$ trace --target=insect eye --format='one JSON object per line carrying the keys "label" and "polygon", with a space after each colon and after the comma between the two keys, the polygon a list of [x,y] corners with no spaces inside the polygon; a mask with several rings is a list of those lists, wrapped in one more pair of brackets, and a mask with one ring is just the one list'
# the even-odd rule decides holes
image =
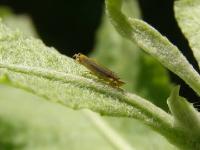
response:
{"label": "insect eye", "polygon": [[77,54],[74,54],[72,58],[76,59],[77,58]]}

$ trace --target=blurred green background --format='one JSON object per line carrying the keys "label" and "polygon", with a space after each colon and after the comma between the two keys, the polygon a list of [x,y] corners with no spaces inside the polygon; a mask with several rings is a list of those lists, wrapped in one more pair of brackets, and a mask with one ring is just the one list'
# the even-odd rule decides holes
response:
{"label": "blurred green background", "polygon": [[[21,28],[25,34],[27,34],[39,37],[44,41],[46,45],[55,47],[62,53],[71,57],[74,53],[81,52],[95,58],[99,61],[119,74],[127,83],[124,87],[128,91],[133,92],[152,101],[153,103],[167,111],[166,100],[173,85],[171,82],[181,84],[181,94],[188,98],[192,102],[200,100],[191,89],[179,78],[166,70],[154,59],[140,50],[137,46],[123,38],[116,32],[105,15],[104,10],[104,0],[53,0],[46,1],[28,0],[1,0],[0,5],[8,8],[1,8],[0,14],[3,18],[5,23],[12,28]],[[75,111],[57,104],[53,104],[25,91],[4,85],[0,85],[0,150],[14,149],[43,150],[58,150],[62,149],[77,150],[103,149],[107,150],[116,149],[115,144],[109,141],[108,137],[101,132],[90,117],[83,110]],[[162,1],[156,0],[147,1],[143,0],[125,0],[124,11],[127,15],[142,18],[157,29],[171,41],[180,48],[185,55],[197,70],[197,64],[194,59],[187,42],[180,31],[173,16],[173,0]],[[177,149],[167,142],[164,138],[134,119],[103,117],[103,121],[111,128],[134,149],[143,150],[153,150],[157,149],[168,150],[173,150]],[[9,15],[9,9],[15,14],[17,15]],[[30,18],[21,16],[23,14],[30,16]]]}

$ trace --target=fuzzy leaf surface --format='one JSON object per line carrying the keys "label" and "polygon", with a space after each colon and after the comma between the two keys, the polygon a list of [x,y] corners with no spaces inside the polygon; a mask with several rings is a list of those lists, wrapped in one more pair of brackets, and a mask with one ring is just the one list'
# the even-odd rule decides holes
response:
{"label": "fuzzy leaf surface", "polygon": [[140,47],[146,52],[153,56],[155,58],[164,66],[176,74],[181,78],[199,95],[200,95],[200,77],[198,73],[197,72],[183,55],[176,46],[171,43],[167,38],[161,35],[158,31],[148,24],[141,20],[133,18],[127,17],[121,12],[121,7],[122,1],[120,0],[106,0],[107,11],[111,21],[114,26],[119,33],[123,36],[135,43]]}
{"label": "fuzzy leaf surface", "polygon": [[174,7],[175,15],[177,21],[184,35],[185,35],[189,42],[189,44],[192,50],[193,50],[194,56],[195,57],[197,61],[199,66],[200,66],[200,42],[199,44],[200,38],[200,1],[198,0],[176,0],[175,3]]}
{"label": "fuzzy leaf surface", "polygon": [[46,47],[40,40],[30,37],[24,36],[22,33],[11,30],[1,23],[0,26],[0,71],[4,80],[1,81],[13,86],[27,90],[37,95],[44,97],[50,101],[60,103],[71,108],[75,109],[88,108],[101,114],[105,115],[127,117],[132,117],[143,121],[147,124],[160,131],[161,131],[165,128],[170,130],[171,120],[171,116],[144,99],[136,95],[125,92],[120,89],[113,88],[109,85],[99,80],[96,76],[90,75],[85,76],[85,72],[88,70],[70,58],[60,54],[53,48]]}

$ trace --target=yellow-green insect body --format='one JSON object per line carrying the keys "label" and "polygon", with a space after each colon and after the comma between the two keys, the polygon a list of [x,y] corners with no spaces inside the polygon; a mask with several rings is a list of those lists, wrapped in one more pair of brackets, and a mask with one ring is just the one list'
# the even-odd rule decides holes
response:
{"label": "yellow-green insect body", "polygon": [[101,65],[100,65],[92,59],[80,53],[76,54],[72,57],[76,59],[76,61],[83,65],[88,69],[95,75],[101,79],[102,79],[110,83],[110,85],[114,86],[115,87],[119,87],[123,85],[124,83],[125,82],[121,81],[119,77],[113,72],[107,68]]}

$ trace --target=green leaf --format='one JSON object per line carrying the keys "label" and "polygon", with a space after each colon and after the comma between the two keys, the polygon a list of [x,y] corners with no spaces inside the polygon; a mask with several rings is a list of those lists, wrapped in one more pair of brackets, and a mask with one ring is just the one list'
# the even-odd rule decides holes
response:
{"label": "green leaf", "polygon": [[[41,41],[24,35],[18,31],[11,30],[1,23],[0,24],[0,72],[1,76],[0,80],[2,83],[21,88],[43,97],[50,101],[60,103],[64,106],[76,109],[87,108],[105,115],[135,118],[142,121],[158,132],[165,136],[175,144],[180,145],[186,141],[188,133],[173,127],[173,118],[168,114],[146,100],[136,95],[128,93],[122,90],[111,87],[107,84],[101,81],[92,75],[85,75],[86,69],[73,60],[58,53],[55,49],[46,47]],[[11,103],[4,103],[5,101],[1,104],[3,108],[1,112],[2,116],[7,116],[0,120],[4,122],[2,124],[2,128],[5,124],[6,129],[2,131],[3,135],[9,131],[18,135],[16,138],[8,135],[8,137],[3,136],[4,140],[3,140],[5,147],[10,146],[10,138],[14,138],[12,144],[16,142],[18,147],[26,145],[29,145],[27,135],[33,137],[29,127],[31,126],[24,125],[22,130],[21,128],[22,124],[21,117],[27,120],[27,116],[24,115],[25,110],[29,111],[29,106],[22,109],[16,105],[13,111]],[[16,124],[11,123],[15,116],[11,112],[19,112]],[[42,133],[48,137],[52,137],[55,142],[54,136],[49,136],[44,133],[52,134],[54,133],[48,133],[50,128]],[[20,130],[25,134],[17,134]],[[34,109],[31,110],[29,116],[31,116]],[[95,125],[100,127],[100,122]],[[36,138],[36,140],[40,142],[40,138]],[[109,142],[114,141],[111,137]],[[20,102],[17,104],[24,104],[24,102]],[[30,145],[35,143],[30,141]],[[10,116],[11,122],[8,122]],[[102,129],[106,132],[105,128]],[[53,123],[57,123],[55,120]],[[9,125],[9,124],[11,124],[11,129]],[[7,118],[8,120],[3,120]]]}
{"label": "green leaf", "polygon": [[171,116],[140,97],[136,95],[124,92],[123,90],[113,88],[109,85],[102,82],[92,75],[84,76],[86,69],[82,66],[78,64],[72,59],[59,54],[54,48],[48,48],[39,40],[29,37],[31,38],[25,36],[19,32],[12,31],[1,23],[0,26],[0,71],[6,74],[9,79],[9,84],[16,87],[24,89],[41,96],[51,101],[56,102],[75,109],[88,108],[101,114],[113,116],[133,117],[143,121],[154,128],[159,131],[164,129],[164,131],[168,129],[171,123]]}
{"label": "green leaf", "polygon": [[172,113],[176,120],[176,125],[184,127],[191,132],[194,132],[194,134],[200,135],[200,115],[197,110],[194,109],[193,105],[188,102],[185,98],[179,96],[179,87],[175,88],[171,94],[171,95],[168,99],[168,104]]}
{"label": "green leaf", "polygon": [[13,149],[28,150],[34,150],[38,149],[47,150],[58,150],[63,149],[78,150],[82,149],[83,150],[94,149],[100,150],[104,149],[108,150],[112,150],[116,149],[115,144],[111,144],[109,140],[98,131],[94,125],[93,122],[88,119],[87,114],[84,110],[79,111],[75,111],[67,108],[61,105],[49,102],[41,98],[29,93],[22,90],[10,87],[4,85],[0,85],[0,149],[3,150]]}
{"label": "green leaf", "polygon": [[4,24],[9,27],[16,30],[20,30],[24,34],[28,36],[31,36],[38,37],[37,33],[36,35],[36,31],[34,27],[33,28],[33,23],[29,16],[25,15],[26,14],[22,15],[16,15],[12,13],[12,10],[7,7],[3,6],[0,6],[0,17],[1,17]]}
{"label": "green leaf", "polygon": [[[143,150],[147,149],[152,150],[156,148],[160,149],[172,149],[173,147],[165,141],[165,139],[157,133],[151,130],[141,123],[135,120],[126,118],[114,118],[106,117],[106,120],[90,112],[80,111],[74,112],[74,111],[62,108],[60,113],[60,106],[43,102],[43,99],[37,97],[12,88],[9,88],[5,86],[1,86],[0,96],[2,111],[0,111],[1,128],[6,128],[3,133],[0,133],[0,148],[6,149],[9,147],[15,148],[21,145],[20,149],[36,149],[34,148],[43,149],[60,149],[66,147],[74,150],[77,149],[90,149],[96,147],[98,144],[100,149],[113,149],[113,147],[119,149],[133,149],[134,146],[137,149]],[[35,35],[30,19],[26,15],[26,17],[15,15],[9,13],[3,17],[3,22],[10,27],[14,29],[18,29],[27,35]],[[9,84],[9,77],[1,72],[0,78],[1,82]],[[51,120],[58,122],[60,119],[70,123],[62,125],[58,124],[52,126]],[[19,137],[25,137],[22,141],[16,142]],[[45,120],[35,125],[35,120]],[[98,131],[103,135],[104,139],[99,138]],[[14,100],[18,105],[11,106]],[[25,129],[33,131],[30,135]],[[4,121],[9,118],[9,123]],[[57,138],[53,142],[50,140]],[[32,146],[28,145],[31,141]],[[132,4],[127,6],[131,8]],[[34,106],[36,102],[38,106]],[[23,110],[25,106],[27,110]],[[63,134],[67,132],[67,136]],[[77,137],[73,137],[75,133]],[[4,141],[8,138],[8,142]],[[127,11],[132,9],[126,9]],[[84,134],[82,130],[86,132]],[[65,139],[63,144],[63,139]],[[59,134],[59,137],[56,135]]]}
{"label": "green leaf", "polygon": [[106,117],[106,120],[121,136],[123,138],[129,143],[137,150],[153,150],[157,149],[164,150],[177,150],[177,148],[166,140],[166,138],[158,133],[157,133],[149,128],[141,122],[137,121],[138,120],[128,118],[124,118]]}
{"label": "green leaf", "polygon": [[[93,57],[106,66],[110,68],[120,76],[126,83],[123,88],[131,92],[137,93],[145,98],[147,98],[155,104],[164,109],[168,110],[167,106],[166,101],[170,93],[170,87],[171,87],[167,71],[153,58],[148,56],[147,54],[143,52],[134,44],[130,41],[120,36],[113,27],[109,21],[108,17],[104,15],[102,21],[100,28],[97,33],[97,42],[95,47],[95,51],[92,53],[92,57]],[[130,16],[137,17],[137,19],[140,15],[139,13],[137,1],[133,0],[125,0],[123,10]]]}
{"label": "green leaf", "polygon": [[200,38],[200,33],[199,35],[200,27],[200,1],[198,0],[176,0],[175,3],[174,7],[175,15],[177,21],[183,33],[186,37],[188,39],[189,43],[190,46],[193,51],[195,57],[197,61],[199,66],[200,66],[200,42],[199,44]]}
{"label": "green leaf", "polygon": [[[23,150],[27,149],[32,150],[39,149],[54,150],[58,149],[58,150],[67,148],[73,150],[101,149],[111,150],[128,148],[134,150],[127,142],[134,146],[135,144],[137,149],[142,150],[159,148],[167,150],[167,146],[171,150],[173,147],[163,141],[161,136],[146,128],[140,123],[132,119],[132,124],[130,124],[130,119],[116,118],[121,121],[121,125],[114,118],[106,117],[109,122],[113,122],[110,126],[95,114],[84,110],[76,111],[69,109],[58,104],[52,103],[34,95],[21,90],[4,85],[0,85],[0,146],[2,150],[13,149],[17,148]],[[130,135],[129,140],[122,144],[120,137],[124,140],[128,140],[125,135]],[[120,127],[120,131],[119,135],[114,132]],[[128,128],[128,131],[124,132],[124,128]],[[113,126],[117,124],[117,127],[113,129]]]}
{"label": "green leaf", "polygon": [[[166,102],[166,100],[169,95],[169,81],[166,72],[162,66],[151,57],[144,53],[135,45],[126,39],[120,36],[113,27],[108,18],[104,13],[103,15],[102,22],[100,28],[98,29],[95,47],[93,52],[90,55],[99,62],[106,66],[118,74],[126,83],[122,88],[142,96],[146,98],[148,97],[153,103],[163,108],[168,109]],[[127,141],[131,145],[138,150],[156,150],[154,149],[173,150],[177,148],[168,142],[165,138],[149,128],[143,124],[143,123],[131,118],[107,117],[103,117],[109,125]],[[123,9],[128,15],[138,17],[140,16],[138,4],[136,0],[126,0]]]}
{"label": "green leaf", "polygon": [[186,148],[187,146],[187,149],[199,149],[200,147],[200,142],[199,144],[200,138],[200,115],[198,111],[196,110],[195,109],[192,104],[191,104],[184,98],[179,96],[179,87],[175,87],[167,101],[170,109],[174,117],[174,128],[178,128],[179,130],[183,130],[187,136],[188,137],[182,137],[184,138],[182,139],[187,138],[187,139],[183,145],[181,143],[180,147]]}
{"label": "green leaf", "polygon": [[[20,105],[14,105],[17,107],[13,109],[7,109],[2,111],[2,116],[0,116],[0,120],[5,120],[6,115],[4,115],[7,111],[11,114],[17,115],[17,117],[12,118],[8,124],[8,122],[4,122],[1,127],[9,127],[8,130],[4,130],[1,136],[0,145],[1,148],[6,149],[10,147],[15,148],[20,144],[14,141],[20,136],[27,136],[23,141],[20,141],[24,143],[20,149],[27,149],[27,146],[30,141],[35,144],[31,146],[30,145],[28,149],[39,147],[41,149],[47,148],[48,149],[52,148],[59,149],[62,147],[67,147],[71,149],[90,149],[102,143],[103,145],[98,148],[108,149],[112,149],[113,147],[119,149],[134,149],[116,132],[101,118],[97,115],[88,111],[79,111],[75,113],[74,111],[67,111],[67,115],[64,114],[66,122],[72,122],[73,127],[65,125],[66,129],[59,126],[55,126],[52,128],[59,128],[59,131],[63,132],[67,131],[68,138],[64,138],[61,136],[57,137],[57,136],[51,128],[53,127],[46,122],[45,121],[44,126],[41,122],[39,125],[31,124],[30,126],[30,122],[34,122],[35,120],[29,117],[23,120],[18,121],[22,115],[21,113],[16,113],[16,109],[23,110]],[[36,36],[35,31],[28,16],[16,15],[11,14],[13,13],[8,13],[2,17],[4,17],[3,21],[10,27],[14,29],[18,29],[27,35]],[[4,96],[3,100],[9,101],[10,99],[9,95],[12,93],[14,99],[28,99],[35,100],[32,95],[27,96],[21,92],[20,96],[14,92],[12,88],[6,88],[6,92],[2,89],[0,90],[4,92],[0,96],[7,94],[8,96]],[[84,127],[84,131],[86,129],[86,136],[82,136],[82,131],[83,119],[78,119],[81,117],[89,119],[91,121],[85,120],[92,126],[87,129]],[[26,111],[23,115],[29,116],[30,113],[32,117],[33,116],[38,113],[38,108],[36,111],[27,108],[30,107],[33,107],[30,101],[30,106],[26,105],[27,109]],[[94,135],[98,132],[91,127],[95,124],[96,129],[100,130],[101,134],[105,136],[105,142],[103,144],[101,139],[97,138]],[[8,76],[2,72],[0,75],[0,83],[9,83]],[[34,135],[28,136],[26,130],[21,131],[21,128],[27,128],[30,130],[34,130]],[[55,114],[50,107],[51,111],[50,116],[55,116],[62,119],[62,115],[58,113]],[[48,106],[41,104],[37,104],[40,105],[39,110],[43,109],[46,113]],[[14,130],[16,134],[11,140],[7,134]],[[23,127],[17,128],[15,126],[11,126],[17,123],[25,125]],[[3,103],[2,108],[10,108],[9,103]],[[35,136],[44,137],[45,134],[46,136],[38,141],[36,140]],[[77,133],[78,138],[70,138],[75,134],[73,133]],[[56,138],[57,140],[53,142],[53,147],[51,143],[51,139]],[[43,120],[43,114],[41,111],[40,119]],[[66,146],[62,142],[62,138],[65,139]],[[4,11],[5,9],[0,8],[0,12]],[[4,139],[7,139],[8,138],[10,139],[7,143]],[[77,118],[72,121],[71,118]],[[52,117],[51,118],[53,120],[57,120]],[[77,146],[77,142],[81,143]],[[39,119],[38,115],[35,116]],[[46,118],[47,113],[44,117]],[[12,133],[12,138],[13,136],[14,133]],[[93,141],[92,144],[89,142]],[[83,139],[87,139],[86,141]],[[14,101],[20,101],[16,100]]]}
{"label": "green leaf", "polygon": [[121,4],[121,0],[106,0],[107,11],[112,22],[118,32],[123,36],[127,38],[133,42],[138,44],[142,49],[156,58],[162,64],[181,78],[192,88],[200,95],[200,79],[199,75],[182,54],[178,49],[178,48],[171,43],[168,39],[163,36],[156,30],[152,27],[146,23],[140,20],[136,19],[128,18],[123,14],[122,13],[120,9],[119,4]]}
{"label": "green leaf", "polygon": [[[140,47],[160,61],[163,65],[169,69],[174,72],[187,82],[199,95],[200,93],[199,89],[200,85],[200,81],[198,73],[196,72],[186,59],[179,51],[179,50],[157,31],[150,26],[144,22],[137,19],[128,18],[123,14],[120,9],[121,1],[119,0],[106,0],[107,11],[112,22],[116,29],[120,34],[133,42],[136,42]],[[181,149],[189,150],[193,149],[198,150],[199,148],[199,134],[193,134],[194,130],[190,132],[181,126],[177,126],[176,123],[178,119],[176,118],[176,114],[174,114],[174,118],[175,118],[174,122],[172,126],[173,130],[173,135],[168,133],[169,134],[163,134],[170,142],[177,146]],[[170,106],[170,108],[176,108],[176,105],[172,104],[174,106]],[[199,123],[194,121],[193,121],[193,123]],[[200,125],[195,125],[198,126]]]}

